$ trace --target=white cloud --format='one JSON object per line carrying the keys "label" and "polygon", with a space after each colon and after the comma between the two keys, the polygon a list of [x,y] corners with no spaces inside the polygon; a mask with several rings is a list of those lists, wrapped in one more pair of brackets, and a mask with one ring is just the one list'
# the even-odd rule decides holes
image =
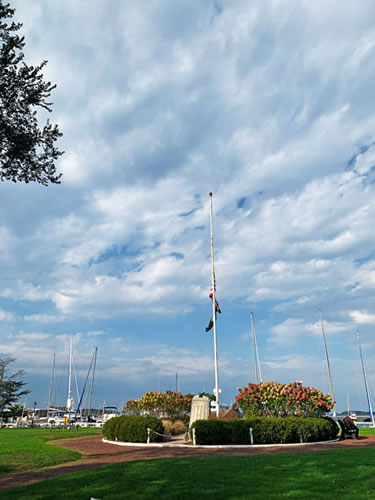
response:
{"label": "white cloud", "polygon": [[0,310],[0,321],[14,321],[15,317],[14,313],[1,309]]}
{"label": "white cloud", "polygon": [[[0,216],[1,283],[0,307],[13,341],[2,352],[18,351],[21,361],[47,367],[55,342],[66,348],[72,331],[78,344],[89,351],[94,340],[107,349],[113,376],[121,375],[130,347],[118,342],[118,353],[112,351],[110,339],[124,338],[125,331],[149,340],[164,335],[167,321],[178,332],[182,321],[188,331],[169,340],[172,350],[159,359],[144,346],[127,362],[134,385],[144,371],[178,367],[191,378],[196,368],[202,380],[207,376],[210,356],[197,328],[200,305],[206,304],[210,280],[210,250],[208,192],[214,191],[217,294],[224,312],[229,316],[235,309],[255,305],[262,319],[269,357],[282,346],[301,356],[300,335],[308,347],[319,334],[318,307],[327,309],[326,332],[346,359],[352,352],[338,343],[357,322],[363,325],[365,341],[369,342],[375,280],[374,244],[371,229],[375,214],[374,154],[375,118],[368,103],[373,101],[374,8],[371,0],[364,0],[360,6],[349,1],[253,2],[249,5],[237,0],[219,7],[212,3],[172,2],[126,2],[113,8],[98,0],[88,3],[37,0],[31,9],[25,1],[13,0],[26,37],[26,60],[34,65],[47,58],[46,78],[57,83],[51,120],[58,120],[64,133],[60,145],[66,152],[58,166],[64,174],[62,185],[48,187],[3,183]],[[226,377],[237,377],[245,365],[233,344],[220,362]],[[41,334],[52,335],[34,347],[27,333],[33,334],[36,321]],[[179,351],[188,342],[197,346],[191,354]],[[25,337],[15,341],[20,326]]]}
{"label": "white cloud", "polygon": [[29,322],[52,323],[60,322],[64,320],[64,317],[60,315],[44,314],[31,314],[33,315],[28,315],[24,316],[24,321]]}
{"label": "white cloud", "polygon": [[364,324],[374,324],[375,322],[375,314],[368,313],[363,311],[355,310],[351,311],[349,311],[349,316],[353,319],[355,323]]}
{"label": "white cloud", "polygon": [[[321,335],[322,333],[320,320],[315,323],[306,323],[303,319],[289,318],[284,321],[276,325],[271,328],[271,334],[269,341],[277,345],[286,345],[297,342],[303,343],[306,339],[306,335]],[[345,333],[351,330],[351,324],[324,321],[323,323],[326,336],[332,336]]]}
{"label": "white cloud", "polygon": [[21,332],[16,335],[16,339],[23,341],[28,341],[32,342],[37,341],[44,341],[52,336],[50,334],[40,333],[31,333]]}
{"label": "white cloud", "polygon": [[90,337],[95,337],[105,335],[105,332],[101,330],[96,330],[98,331],[91,331],[87,332],[87,336]]}

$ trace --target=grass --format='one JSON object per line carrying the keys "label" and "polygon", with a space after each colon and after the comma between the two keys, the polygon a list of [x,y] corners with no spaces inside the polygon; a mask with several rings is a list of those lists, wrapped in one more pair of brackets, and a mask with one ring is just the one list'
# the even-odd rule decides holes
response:
{"label": "grass", "polygon": [[52,440],[80,437],[101,433],[101,429],[73,429],[70,431],[63,429],[36,429],[0,429],[0,476],[6,473],[13,472],[25,472],[38,470],[45,467],[52,466],[77,460],[82,456],[79,452],[68,450],[50,445]]}
{"label": "grass", "polygon": [[213,457],[165,459],[128,462],[92,469],[85,472],[70,474],[27,486],[1,491],[1,500],[58,500],[89,499],[93,497],[101,500],[142,499],[158,498],[171,500],[176,499],[181,500],[194,498],[237,499],[317,499],[324,497],[357,500],[375,498],[375,447],[365,449],[333,450],[320,452],[230,457]]}
{"label": "grass", "polygon": [[359,434],[362,435],[375,435],[375,428],[360,428],[360,430]]}
{"label": "grass", "polygon": [[[333,450],[318,452],[236,457],[208,457],[153,460],[129,462],[102,467],[79,473],[70,474],[27,486],[0,491],[1,500],[88,499],[92,497],[102,500],[164,498],[181,500],[193,498],[238,499],[316,499],[327,495],[334,498],[350,499],[375,498],[375,447],[363,449]],[[51,440],[86,436],[100,433],[99,429],[60,430],[38,429],[0,429],[0,476],[10,472],[27,472],[80,459],[80,453],[51,446]],[[375,429],[360,429],[360,435],[375,435]]]}

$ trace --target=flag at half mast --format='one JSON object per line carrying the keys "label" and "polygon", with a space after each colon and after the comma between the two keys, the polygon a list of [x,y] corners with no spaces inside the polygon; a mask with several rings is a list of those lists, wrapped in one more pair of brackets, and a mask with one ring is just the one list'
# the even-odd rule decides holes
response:
{"label": "flag at half mast", "polygon": [[[212,285],[209,294],[211,301],[213,300],[213,291],[215,286],[215,296],[216,294],[216,279],[215,277],[214,284],[214,288]],[[210,331],[213,327],[213,318],[211,318],[209,323],[205,330],[206,330],[206,332]],[[216,307],[215,310],[215,314],[217,313],[221,314],[221,310],[219,304],[216,299],[216,296],[215,298]]]}

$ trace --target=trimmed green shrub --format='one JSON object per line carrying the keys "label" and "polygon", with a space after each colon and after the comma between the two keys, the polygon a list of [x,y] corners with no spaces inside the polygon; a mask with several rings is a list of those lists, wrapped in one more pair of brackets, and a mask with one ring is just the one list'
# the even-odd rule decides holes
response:
{"label": "trimmed green shrub", "polygon": [[210,445],[219,444],[228,444],[232,442],[228,433],[227,421],[221,421],[217,419],[213,419],[211,420],[199,420],[193,423],[190,429],[190,433],[194,427],[196,431],[196,440],[197,444],[206,444]]}
{"label": "trimmed green shrub", "polygon": [[195,427],[196,443],[204,445],[241,444],[250,444],[250,427],[252,429],[254,444],[274,444],[308,442],[326,441],[336,438],[339,430],[335,421],[327,417],[252,417],[254,418],[243,420],[226,421],[220,420],[202,420],[194,422],[190,430],[190,434]]}
{"label": "trimmed green shrub", "polygon": [[106,439],[127,442],[147,442],[147,427],[156,432],[150,432],[150,442],[161,441],[161,436],[154,433],[163,434],[164,428],[161,420],[152,416],[121,416],[119,417],[114,417],[104,424],[103,429],[103,435]]}
{"label": "trimmed green shrub", "polygon": [[102,432],[104,437],[107,439],[112,440],[116,440],[118,436],[118,430],[119,426],[121,423],[126,417],[122,416],[118,417],[114,417],[108,420],[103,426]]}

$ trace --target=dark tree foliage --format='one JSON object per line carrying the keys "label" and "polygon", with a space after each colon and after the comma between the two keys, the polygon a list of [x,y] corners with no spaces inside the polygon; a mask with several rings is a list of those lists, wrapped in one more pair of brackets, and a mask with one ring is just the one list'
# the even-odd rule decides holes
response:
{"label": "dark tree foliage", "polygon": [[24,37],[20,37],[16,32],[21,28],[22,24],[10,21],[15,11],[9,4],[5,4],[0,0],[0,179],[5,180],[28,182],[35,181],[46,186],[50,183],[60,183],[61,174],[56,173],[55,161],[64,153],[55,148],[54,142],[62,135],[56,125],[52,125],[48,119],[44,127],[39,127],[37,116],[37,108],[42,108],[50,112],[52,103],[48,101],[52,91],[57,86],[43,80],[43,76],[41,72],[47,61],[43,61],[40,65],[35,67],[26,65],[23,60]]}
{"label": "dark tree foliage", "polygon": [[9,412],[7,412],[7,417],[11,417],[16,418],[14,417],[19,417],[26,414],[24,406],[20,404],[14,404],[8,408],[9,410]]}
{"label": "dark tree foliage", "polygon": [[31,391],[22,388],[27,384],[20,379],[24,374],[24,370],[20,370],[12,374],[8,374],[8,365],[15,361],[15,358],[8,357],[4,359],[0,359],[0,416],[2,415],[5,409],[11,407],[24,395],[28,394]]}

